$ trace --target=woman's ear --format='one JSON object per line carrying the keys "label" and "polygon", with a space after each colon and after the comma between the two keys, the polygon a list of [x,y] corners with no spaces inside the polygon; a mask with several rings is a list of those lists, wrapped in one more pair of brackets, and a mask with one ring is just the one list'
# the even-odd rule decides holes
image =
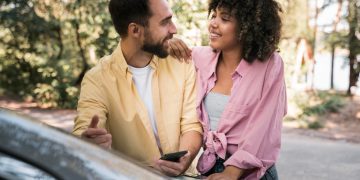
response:
{"label": "woman's ear", "polygon": [[128,35],[133,37],[137,38],[141,37],[142,31],[142,27],[135,23],[130,23],[128,27]]}

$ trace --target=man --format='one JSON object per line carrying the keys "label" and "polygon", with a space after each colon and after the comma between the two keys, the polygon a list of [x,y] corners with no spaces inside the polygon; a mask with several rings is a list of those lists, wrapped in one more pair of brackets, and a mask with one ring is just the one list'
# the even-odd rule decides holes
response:
{"label": "man", "polygon": [[[180,175],[188,168],[201,146],[202,130],[196,115],[195,90],[195,71],[192,64],[181,63],[175,60],[169,60],[161,59],[168,56],[168,41],[176,32],[176,28],[172,20],[172,13],[166,0],[111,0],[109,6],[110,13],[116,30],[120,34],[121,40],[116,50],[109,56],[102,58],[98,65],[87,73],[82,83],[80,97],[78,104],[78,115],[75,121],[73,133],[89,140],[106,148],[112,148],[140,161],[144,164],[152,166],[167,175],[174,176]],[[158,160],[162,154],[174,152],[187,149],[188,153],[177,162]]]}

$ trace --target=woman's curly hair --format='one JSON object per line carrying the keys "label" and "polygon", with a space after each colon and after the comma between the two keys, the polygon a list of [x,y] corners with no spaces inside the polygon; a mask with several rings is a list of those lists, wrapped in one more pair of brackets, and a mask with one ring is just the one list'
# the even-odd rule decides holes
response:
{"label": "woman's curly hair", "polygon": [[248,62],[252,62],[257,59],[261,61],[266,61],[277,48],[280,39],[281,31],[281,26],[282,26],[280,14],[282,10],[279,4],[274,0],[209,0],[209,7],[208,11],[209,15],[218,8],[223,8],[234,14],[237,22],[238,38],[242,44],[242,57]]}

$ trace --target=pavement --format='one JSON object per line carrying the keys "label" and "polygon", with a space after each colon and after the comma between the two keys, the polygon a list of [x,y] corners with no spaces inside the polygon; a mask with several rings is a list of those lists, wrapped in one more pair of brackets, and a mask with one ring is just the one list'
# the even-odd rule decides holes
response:
{"label": "pavement", "polygon": [[335,180],[360,179],[360,144],[350,143],[343,141],[330,140],[321,138],[305,136],[290,132],[290,133],[282,133],[282,147],[279,159],[277,165],[280,180]]}

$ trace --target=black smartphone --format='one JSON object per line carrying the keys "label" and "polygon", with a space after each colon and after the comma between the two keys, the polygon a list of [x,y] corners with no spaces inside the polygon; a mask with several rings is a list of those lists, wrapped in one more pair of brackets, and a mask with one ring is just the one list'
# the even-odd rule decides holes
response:
{"label": "black smartphone", "polygon": [[179,159],[186,154],[187,154],[188,151],[181,151],[177,152],[165,154],[159,159],[169,161],[175,162],[179,162]]}

